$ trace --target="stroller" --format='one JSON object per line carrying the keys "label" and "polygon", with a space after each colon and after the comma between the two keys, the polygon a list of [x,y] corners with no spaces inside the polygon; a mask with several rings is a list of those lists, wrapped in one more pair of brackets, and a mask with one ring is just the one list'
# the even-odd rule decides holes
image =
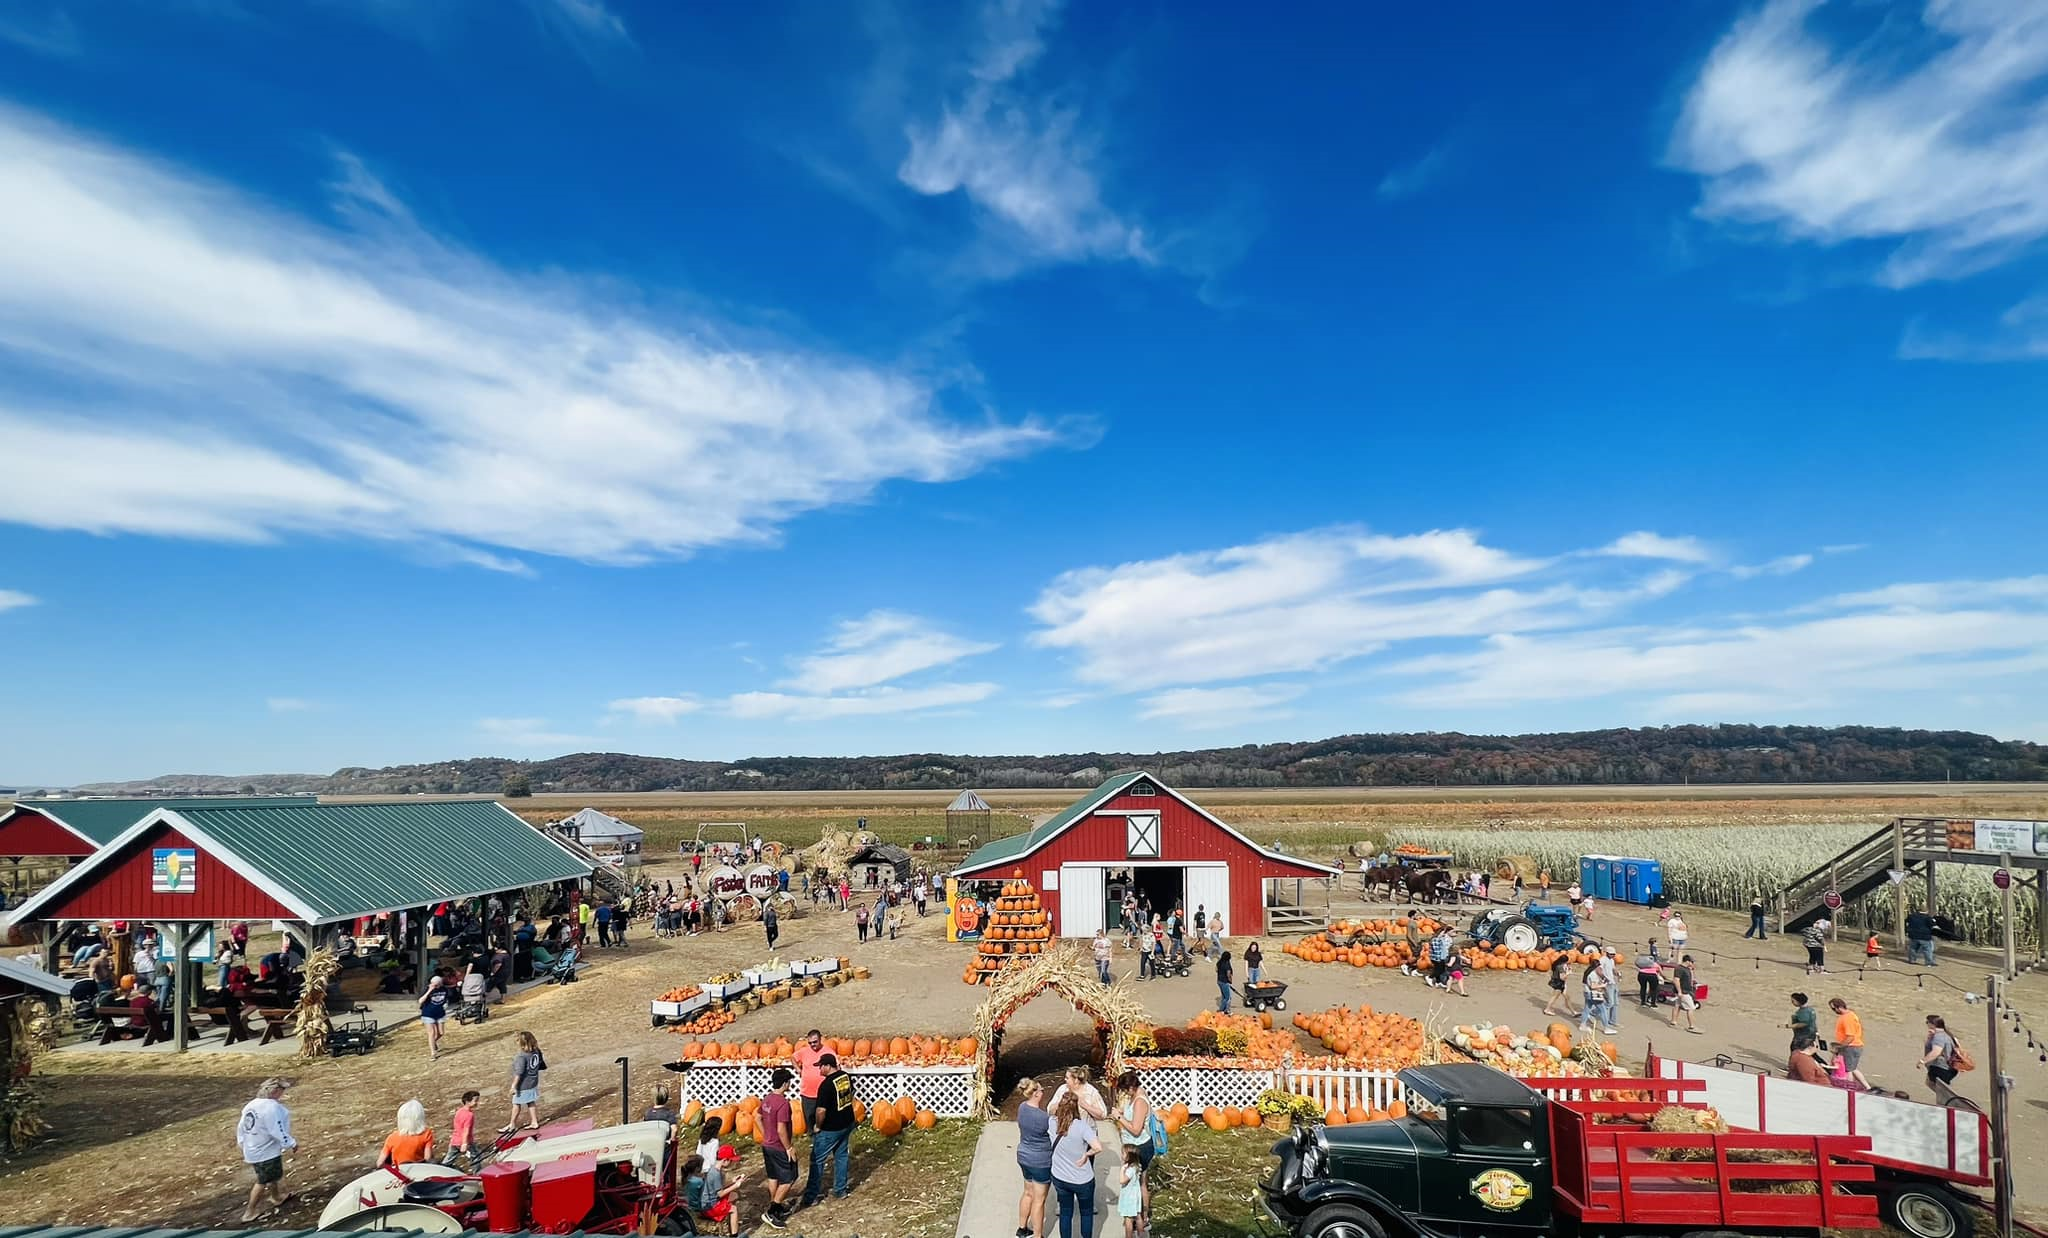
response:
{"label": "stroller", "polygon": [[576,969],[580,952],[578,947],[573,944],[567,946],[548,968],[545,974],[545,982],[551,984],[568,984],[576,981]]}

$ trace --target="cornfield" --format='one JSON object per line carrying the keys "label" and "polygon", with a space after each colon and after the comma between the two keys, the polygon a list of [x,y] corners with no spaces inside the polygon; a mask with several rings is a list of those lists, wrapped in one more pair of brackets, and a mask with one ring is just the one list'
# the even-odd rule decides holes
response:
{"label": "cornfield", "polygon": [[[1454,856],[1459,866],[1491,870],[1510,857],[1524,858],[1553,875],[1553,888],[1562,889],[1577,879],[1581,855],[1633,856],[1662,860],[1665,893],[1676,903],[1741,912],[1759,895],[1774,906],[1776,893],[1871,834],[1868,824],[1807,824],[1803,825],[1580,829],[1397,829],[1387,832],[1387,844],[1413,843]],[[1989,868],[1951,864],[1940,868],[1937,912],[1954,918],[1960,934],[1971,942],[2001,941],[2001,895],[1991,883]],[[1847,905],[1837,918],[1844,927],[1868,925],[1887,932],[1893,920],[1893,892],[1882,889]],[[2034,897],[2029,892],[2015,899],[2018,939],[2029,950],[2037,932]],[[1924,883],[1910,878],[1905,884],[1909,908],[1924,902]]]}

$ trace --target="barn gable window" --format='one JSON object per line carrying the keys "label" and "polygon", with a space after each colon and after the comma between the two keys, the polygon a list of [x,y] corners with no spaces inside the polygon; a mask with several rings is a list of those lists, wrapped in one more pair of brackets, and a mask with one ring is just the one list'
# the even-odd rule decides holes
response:
{"label": "barn gable window", "polygon": [[1134,796],[1156,796],[1158,792],[1157,787],[1148,780],[1141,779],[1131,784],[1125,793]]}
{"label": "barn gable window", "polygon": [[1134,813],[1127,816],[1127,855],[1131,858],[1142,858],[1157,859],[1160,854],[1160,817],[1157,813],[1144,814]]}

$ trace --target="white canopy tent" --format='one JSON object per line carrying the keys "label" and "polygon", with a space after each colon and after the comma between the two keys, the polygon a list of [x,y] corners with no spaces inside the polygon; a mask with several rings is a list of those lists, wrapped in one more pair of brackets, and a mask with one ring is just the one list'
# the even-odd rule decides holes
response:
{"label": "white canopy tent", "polygon": [[615,852],[623,854],[636,854],[641,850],[645,836],[642,830],[618,818],[591,807],[586,807],[558,823],[558,828],[594,853]]}

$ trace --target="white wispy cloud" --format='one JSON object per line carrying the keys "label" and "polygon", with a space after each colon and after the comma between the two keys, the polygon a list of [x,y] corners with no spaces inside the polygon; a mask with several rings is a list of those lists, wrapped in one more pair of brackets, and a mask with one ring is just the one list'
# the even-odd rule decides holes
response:
{"label": "white wispy cloud", "polygon": [[[1813,0],[1773,0],[1737,22],[1714,50],[1686,98],[1669,153],[1673,163],[1704,178],[1699,213],[1709,218],[1770,226],[1789,239],[1826,244],[1860,240],[1896,243],[1877,278],[1894,287],[1965,275],[2003,262],[2048,235],[2048,12],[2033,0],[1932,0],[1920,9],[1917,29],[1892,19],[1893,9],[1870,10],[1869,35],[1852,43],[1817,31]],[[1863,15],[1837,12],[1836,28]]]}
{"label": "white wispy cloud", "polygon": [[1814,555],[1806,552],[1775,557],[1760,564],[1744,565],[1733,565],[1727,569],[1729,574],[1739,579],[1747,579],[1763,576],[1785,576],[1802,570],[1814,563]]}
{"label": "white wispy cloud", "polygon": [[930,710],[976,703],[996,693],[998,686],[992,683],[964,683],[915,688],[885,686],[828,696],[756,691],[732,695],[726,702],[726,709],[735,717],[746,719],[782,719],[810,721]]}
{"label": "white wispy cloud", "polygon": [[1097,138],[1069,97],[1037,89],[1027,80],[1063,7],[1055,0],[986,0],[979,11],[981,40],[953,95],[943,103],[936,118],[915,120],[905,128],[909,148],[897,171],[899,181],[918,193],[931,196],[961,193],[973,204],[994,240],[1020,263],[1098,260],[1156,262],[1140,222],[1104,201]]}
{"label": "white wispy cloud", "polygon": [[689,696],[645,696],[611,700],[606,707],[609,713],[628,716],[638,722],[672,724],[681,716],[698,712],[704,708],[704,703],[697,698]]}
{"label": "white wispy cloud", "polygon": [[996,649],[996,644],[963,639],[944,632],[917,616],[879,609],[859,619],[844,621],[823,651],[803,657],[797,662],[795,675],[781,685],[807,694],[824,694],[876,685]]}
{"label": "white wispy cloud", "polygon": [[1696,537],[1669,537],[1648,531],[1637,531],[1625,535],[1592,553],[1612,557],[1658,559],[1691,563],[1708,563],[1715,558],[1714,552]]}
{"label": "white wispy cloud", "polygon": [[2002,579],[1899,583],[1871,590],[1836,595],[1817,605],[1817,609],[1890,608],[1917,610],[1943,609],[2010,602],[2048,602],[2048,574]]}
{"label": "white wispy cloud", "polygon": [[15,380],[0,378],[0,439],[7,442],[11,484],[0,489],[0,520],[49,528],[244,541],[311,533],[521,551],[618,564],[686,554],[704,546],[768,541],[795,514],[861,499],[892,480],[944,482],[1059,439],[1051,426],[949,418],[939,390],[918,375],[738,334],[710,320],[658,321],[603,280],[516,275],[410,228],[333,229],[181,170],[0,105],[0,346]]}
{"label": "white wispy cloud", "polygon": [[488,717],[478,720],[477,730],[486,741],[498,743],[514,750],[573,747],[589,742],[589,737],[548,729],[547,719],[528,717]]}
{"label": "white wispy cloud", "polygon": [[[1242,546],[1067,572],[1046,586],[1029,611],[1042,626],[1030,639],[1040,647],[1070,652],[1081,681],[1126,691],[1219,682],[1324,668],[1406,640],[1482,635],[1579,623],[1608,608],[1669,593],[1684,582],[1686,574],[1666,570],[1615,586],[1564,579],[1527,588],[1501,587],[1504,582],[1565,569],[1561,561],[1520,556],[1485,544],[1470,530],[1442,530],[1398,537],[1339,528],[1279,536]],[[1580,574],[1595,569],[1595,561],[1575,556]]]}
{"label": "white wispy cloud", "polygon": [[1143,697],[1139,703],[1139,716],[1144,719],[1168,720],[1190,728],[1219,727],[1288,716],[1280,707],[1302,695],[1307,689],[1299,684],[1272,683],[1214,688],[1176,688]]}
{"label": "white wispy cloud", "polygon": [[1379,181],[1376,192],[1381,199],[1392,201],[1414,196],[1438,182],[1449,169],[1452,155],[1452,146],[1448,141],[1434,147],[1417,159],[1390,169]]}
{"label": "white wispy cloud", "polygon": [[273,713],[289,713],[308,712],[317,709],[317,703],[304,698],[279,696],[266,698],[266,708]]}
{"label": "white wispy cloud", "polygon": [[39,599],[32,595],[21,591],[9,589],[0,589],[0,611],[30,606],[38,604]]}

